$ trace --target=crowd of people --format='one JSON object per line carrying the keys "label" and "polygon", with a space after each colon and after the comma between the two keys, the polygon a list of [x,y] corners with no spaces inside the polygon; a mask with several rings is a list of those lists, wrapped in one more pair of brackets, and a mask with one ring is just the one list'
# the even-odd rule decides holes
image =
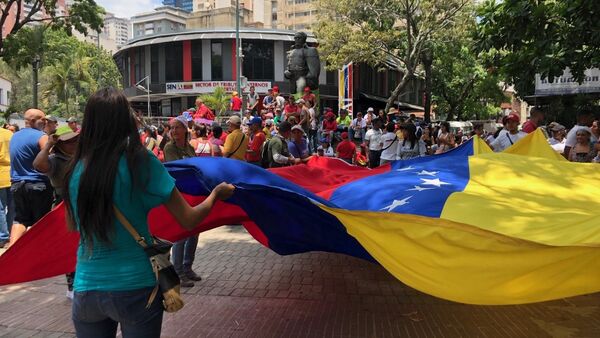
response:
{"label": "crowd of people", "polygon": [[[145,253],[115,219],[114,210],[120,210],[141,235],[148,238],[147,213],[154,207],[164,204],[184,228],[191,230],[207,216],[215,202],[230,197],[235,187],[225,183],[218,185],[203,203],[193,208],[184,200],[161,162],[197,157],[226,157],[266,168],[275,168],[306,163],[314,156],[336,157],[349,164],[373,168],[394,161],[448,152],[477,135],[495,151],[502,151],[539,128],[546,132],[551,147],[573,162],[600,162],[600,150],[598,121],[591,110],[583,109],[577,112],[577,124],[569,130],[555,121],[545,125],[543,110],[532,108],[530,119],[519,128],[520,116],[513,112],[502,119],[502,127],[492,132],[479,123],[466,136],[461,129],[452,129],[449,123],[426,124],[393,108],[387,113],[369,108],[364,114],[326,108],[318,115],[316,96],[307,87],[302,98],[283,97],[275,87],[258,105],[260,98],[252,88],[244,103],[235,92],[232,98],[225,131],[210,109],[199,98],[195,107],[159,126],[146,125],[132,110],[123,93],[113,89],[103,89],[92,96],[87,103],[82,128],[75,117],[69,118],[66,126],[59,126],[58,120],[38,109],[29,109],[24,113],[25,129],[7,123],[0,132],[0,245],[12,245],[32,226],[60,202],[65,202],[68,226],[81,234],[76,273],[67,274],[68,297],[74,298],[73,318],[78,335],[92,336],[92,332],[115,332],[118,323],[132,335],[158,336],[162,319],[161,303],[145,304],[156,282]],[[195,235],[174,243],[171,257],[183,287],[191,287],[202,278],[192,268],[199,236]],[[123,308],[130,306],[147,306],[144,318],[134,322],[122,313],[114,313],[99,306],[99,300],[108,298]],[[91,320],[82,313],[93,313],[95,320]]]}

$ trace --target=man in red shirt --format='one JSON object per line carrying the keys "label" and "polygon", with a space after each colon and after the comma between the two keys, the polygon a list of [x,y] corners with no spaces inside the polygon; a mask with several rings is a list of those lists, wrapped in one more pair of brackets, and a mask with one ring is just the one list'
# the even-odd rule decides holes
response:
{"label": "man in red shirt", "polygon": [[341,133],[342,141],[338,145],[336,149],[336,156],[349,164],[353,164],[354,158],[356,155],[356,145],[352,141],[348,140],[348,133],[346,132]]}
{"label": "man in red shirt", "polygon": [[262,119],[259,117],[253,117],[247,124],[250,129],[251,139],[246,152],[246,162],[259,166],[261,166],[261,148],[266,139],[266,137],[262,129]]}
{"label": "man in red shirt", "polygon": [[201,98],[197,98],[195,102],[196,107],[196,111],[193,116],[194,119],[203,119],[214,120],[214,115],[210,108],[209,108],[204,104],[202,99]]}
{"label": "man in red shirt", "polygon": [[310,103],[310,106],[315,108],[316,98],[315,94],[312,93],[310,87],[308,87],[308,86],[304,88],[304,94],[302,98],[304,101]]}
{"label": "man in red shirt", "polygon": [[522,131],[526,133],[531,133],[535,131],[542,122],[544,119],[544,114],[542,110],[536,107],[533,107],[530,112],[530,119],[526,122],[524,123],[522,127]]}
{"label": "man in red shirt", "polygon": [[241,115],[242,106],[242,102],[241,98],[239,98],[237,90],[232,92],[232,97],[230,103],[230,110]]}

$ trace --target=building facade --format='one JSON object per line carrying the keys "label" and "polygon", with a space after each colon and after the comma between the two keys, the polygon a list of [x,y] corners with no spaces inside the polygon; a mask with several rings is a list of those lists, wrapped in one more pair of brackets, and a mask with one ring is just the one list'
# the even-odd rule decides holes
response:
{"label": "building facade", "polygon": [[2,77],[0,77],[0,111],[4,111],[3,112],[7,111],[7,110],[10,105],[10,98],[12,90],[12,84],[9,80]]}
{"label": "building facade", "polygon": [[119,48],[125,45],[131,37],[130,32],[130,22],[128,19],[116,17],[113,13],[106,13],[104,20],[104,34],[110,39],[114,40],[116,44],[117,48]]}
{"label": "building facade", "polygon": [[311,31],[311,25],[317,21],[317,14],[318,12],[315,5],[316,0],[278,0],[276,8],[277,14],[277,22],[274,26],[274,28],[291,30]]}
{"label": "building facade", "polygon": [[153,11],[139,14],[131,17],[132,31],[132,36],[134,39],[149,35],[160,34],[165,34],[183,31],[186,29],[186,24],[190,14],[186,11],[172,6],[164,6],[153,9]]}
{"label": "building facade", "polygon": [[[236,77],[235,29],[223,29],[197,30],[143,37],[132,40],[113,56],[123,77],[123,89],[135,108],[147,114],[147,96],[145,92],[136,88],[135,84],[148,76],[150,80],[151,116],[174,116],[194,105],[195,98],[201,94],[213,92],[218,85],[230,92],[236,89]],[[242,74],[247,80],[246,92],[250,85],[254,85],[258,94],[265,94],[269,88],[277,85],[285,96],[289,94],[289,83],[283,75],[287,65],[287,53],[293,46],[294,31],[266,29],[244,28],[239,32],[242,42]],[[354,69],[353,91],[355,99],[354,106],[356,111],[363,111],[370,107],[383,108],[388,94],[400,80],[401,74],[390,72],[380,72],[366,65],[356,65]],[[338,71],[327,71],[322,63],[319,81],[320,107],[338,107]],[[422,86],[418,83],[411,87],[399,99],[399,107],[407,106],[416,111],[420,108],[413,105],[422,103]],[[309,35],[307,42],[312,45],[316,45],[315,36]]]}
{"label": "building facade", "polygon": [[163,5],[168,6],[179,8],[188,12],[190,12],[194,11],[194,0],[163,0]]}
{"label": "building facade", "polygon": [[[34,8],[34,2],[26,2],[14,2],[10,8],[8,8],[9,14],[2,26],[2,38],[6,37],[11,31],[17,21],[17,15],[19,15],[19,20],[26,18]],[[55,16],[65,16],[68,12],[68,0],[57,0],[55,7]],[[38,20],[42,20],[49,17],[43,8],[38,10],[32,15],[31,19]],[[39,25],[41,21],[36,21],[26,24],[29,26]],[[6,10],[3,4],[0,8],[4,11]]]}

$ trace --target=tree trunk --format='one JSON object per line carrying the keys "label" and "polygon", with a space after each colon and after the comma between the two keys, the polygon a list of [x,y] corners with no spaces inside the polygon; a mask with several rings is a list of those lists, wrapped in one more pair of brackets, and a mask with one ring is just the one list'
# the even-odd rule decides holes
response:
{"label": "tree trunk", "polygon": [[432,60],[428,60],[427,62],[424,62],[425,70],[425,91],[424,114],[424,122],[428,124],[431,122],[431,107],[432,85],[431,80],[432,76],[431,72],[432,66]]}
{"label": "tree trunk", "polygon": [[399,94],[404,90],[413,76],[413,72],[412,71],[408,71],[403,74],[402,80],[400,82],[392,92],[386,103],[385,111],[386,115],[389,111],[389,110],[393,105],[395,100],[397,99]]}

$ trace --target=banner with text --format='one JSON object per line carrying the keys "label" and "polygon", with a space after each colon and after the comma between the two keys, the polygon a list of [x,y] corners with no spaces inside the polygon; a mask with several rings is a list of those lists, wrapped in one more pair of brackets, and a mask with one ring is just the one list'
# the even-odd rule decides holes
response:
{"label": "banner with text", "polygon": [[573,94],[596,93],[600,93],[600,69],[596,68],[589,69],[585,71],[585,76],[581,85],[573,76],[568,68],[564,71],[562,76],[554,78],[551,83],[548,78],[542,79],[539,74],[536,75],[535,94],[538,95],[550,95]]}
{"label": "banner with text", "polygon": [[[171,94],[204,94],[213,93],[217,87],[223,87],[226,92],[232,92],[236,90],[236,81],[193,81],[191,82],[174,82],[166,83],[166,93]],[[265,81],[248,81],[246,86],[243,88],[243,92],[249,92],[251,86],[254,86],[256,93],[262,94],[266,94],[271,87],[271,82]]]}

